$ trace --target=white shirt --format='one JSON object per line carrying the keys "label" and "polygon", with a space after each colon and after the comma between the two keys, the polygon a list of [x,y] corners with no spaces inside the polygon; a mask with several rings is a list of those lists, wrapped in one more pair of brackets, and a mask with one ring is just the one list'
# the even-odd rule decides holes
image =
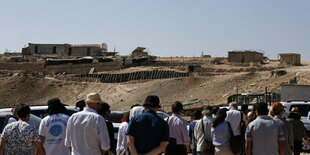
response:
{"label": "white shirt", "polygon": [[[231,108],[228,112],[227,110],[227,114],[226,121],[230,122],[232,130],[233,130],[234,136],[240,135],[240,126],[241,112],[233,108]],[[243,117],[243,121],[246,122],[246,120],[244,116]]]}
{"label": "white shirt", "polygon": [[[195,138],[197,141],[197,146],[196,150],[199,152],[203,151],[203,145],[204,139],[206,139],[210,141],[212,141],[211,132],[211,128],[213,120],[213,117],[211,116],[205,116],[197,122],[195,127],[194,130],[194,134]],[[204,131],[202,131],[202,125],[204,125]]]}
{"label": "white shirt", "polygon": [[187,129],[187,122],[180,116],[176,114],[173,114],[173,115],[166,118],[165,121],[167,121],[167,122],[169,126],[169,136],[175,138],[177,144],[188,145],[190,142],[190,140]]}
{"label": "white shirt", "polygon": [[55,155],[53,154],[62,155],[67,155],[71,154],[69,148],[65,147],[64,142],[64,141],[66,134],[67,122],[69,118],[70,117],[66,115],[61,113],[60,114],[56,114],[48,116],[42,119],[39,129],[39,135],[45,137],[44,146],[47,155]]}
{"label": "white shirt", "polygon": [[86,108],[82,111],[74,114],[69,118],[67,126],[65,144],[66,147],[72,147],[72,155],[90,155],[101,154],[101,150],[108,150],[110,147],[110,141],[106,123],[103,117],[99,115],[96,111],[90,108]]}
{"label": "white shirt", "polygon": [[127,130],[128,124],[127,122],[123,122],[123,124],[122,122],[119,128],[118,134],[117,143],[116,151],[117,155],[121,155],[119,154],[122,153],[125,149],[126,151],[125,155],[128,155],[127,147],[128,149],[127,142],[127,138],[125,134],[126,130]]}

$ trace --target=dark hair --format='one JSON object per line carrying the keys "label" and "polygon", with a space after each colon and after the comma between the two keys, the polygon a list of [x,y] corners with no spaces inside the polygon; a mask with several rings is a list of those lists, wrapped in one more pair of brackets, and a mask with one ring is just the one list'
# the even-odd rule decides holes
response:
{"label": "dark hair", "polygon": [[53,98],[49,100],[48,101],[48,109],[45,111],[49,114],[47,115],[51,115],[60,113],[67,114],[67,110],[64,105],[60,102],[59,98]]}
{"label": "dark hair", "polygon": [[181,112],[183,109],[183,104],[179,101],[175,101],[174,104],[173,103],[171,110],[172,108],[172,112],[176,114]]}
{"label": "dark hair", "polygon": [[246,112],[244,111],[248,110],[248,105],[247,104],[243,104],[241,107],[241,111]]}
{"label": "dark hair", "polygon": [[19,104],[15,109],[16,113],[19,118],[25,118],[29,115],[31,111],[30,107],[24,104]]}
{"label": "dark hair", "polygon": [[196,111],[195,109],[193,113],[191,113],[191,119],[193,120],[197,120],[201,118],[202,116],[202,111],[198,109],[196,109]]}
{"label": "dark hair", "polygon": [[257,113],[260,115],[267,115],[268,113],[268,107],[266,103],[263,102],[255,104]]}
{"label": "dark hair", "polygon": [[221,108],[223,109],[219,109],[216,115],[216,118],[213,120],[212,127],[215,128],[221,123],[224,122],[227,115],[226,112],[229,110],[226,108]]}
{"label": "dark hair", "polygon": [[101,116],[106,117],[106,113],[107,115],[110,111],[110,105],[107,103],[103,103],[99,105],[101,106],[98,108],[98,114],[103,115]]}
{"label": "dark hair", "polygon": [[219,106],[217,106],[213,109],[212,114],[216,115],[219,109],[220,109]]}
{"label": "dark hair", "polygon": [[129,116],[130,112],[127,112],[123,114],[124,121],[125,120],[128,124],[129,120]]}
{"label": "dark hair", "polygon": [[301,118],[301,114],[297,112],[290,112],[288,116],[288,118],[291,118],[296,120],[300,120]]}
{"label": "dark hair", "polygon": [[79,107],[80,111],[82,111],[86,105],[85,101],[84,100],[80,100],[78,101],[77,101],[75,105],[77,106],[75,107]]}

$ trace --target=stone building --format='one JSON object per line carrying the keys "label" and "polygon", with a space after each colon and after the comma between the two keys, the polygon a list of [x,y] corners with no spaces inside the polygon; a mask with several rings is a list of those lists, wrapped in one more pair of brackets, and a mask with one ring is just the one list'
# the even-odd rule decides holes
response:
{"label": "stone building", "polygon": [[263,61],[263,53],[258,52],[254,51],[229,51],[228,54],[228,62],[233,63],[243,63],[258,62],[262,63]]}
{"label": "stone building", "polygon": [[297,65],[301,65],[301,55],[296,53],[283,53],[278,55],[280,55],[280,63],[283,64]]}
{"label": "stone building", "polygon": [[23,52],[23,54],[28,55],[48,55],[67,56],[102,56],[102,45],[98,44],[80,44],[76,45],[66,44],[37,44],[29,43],[28,47],[27,48],[23,48],[23,51],[27,51],[28,52]]}

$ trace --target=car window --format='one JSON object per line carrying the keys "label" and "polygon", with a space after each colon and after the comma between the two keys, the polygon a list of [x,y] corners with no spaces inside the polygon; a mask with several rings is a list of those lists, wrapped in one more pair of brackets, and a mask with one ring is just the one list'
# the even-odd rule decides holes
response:
{"label": "car window", "polygon": [[307,117],[308,115],[308,113],[310,109],[310,105],[306,105],[302,104],[303,105],[291,105],[290,110],[291,111],[293,107],[294,109],[296,106],[301,114],[301,116]]}
{"label": "car window", "polygon": [[114,123],[123,123],[121,121],[123,117],[123,114],[125,113],[111,113],[107,116],[107,120]]}

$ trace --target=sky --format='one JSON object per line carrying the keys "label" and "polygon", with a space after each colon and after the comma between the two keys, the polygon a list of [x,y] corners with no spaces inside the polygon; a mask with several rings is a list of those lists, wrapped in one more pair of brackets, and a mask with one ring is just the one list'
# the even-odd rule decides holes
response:
{"label": "sky", "polygon": [[310,0],[304,0],[190,0],[87,0],[18,0],[0,0],[0,53],[7,51],[18,52],[29,43],[45,43],[96,44],[107,43],[109,52],[115,50],[122,55],[128,55],[138,46],[147,47],[151,55],[167,57],[174,56],[184,56],[188,57],[199,56],[203,53],[216,57],[227,57],[228,51],[237,50],[254,50],[262,52],[271,59],[277,59],[279,53],[300,53],[303,60],[310,60]]}

